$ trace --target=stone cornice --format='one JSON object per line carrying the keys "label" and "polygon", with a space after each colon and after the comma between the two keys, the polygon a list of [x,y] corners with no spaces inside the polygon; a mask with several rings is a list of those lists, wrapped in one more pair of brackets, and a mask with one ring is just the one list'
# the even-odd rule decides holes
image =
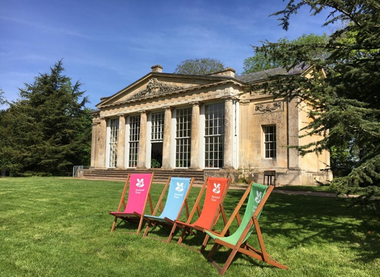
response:
{"label": "stone cornice", "polygon": [[132,97],[129,99],[122,101],[106,105],[99,105],[98,107],[99,109],[106,108],[115,107],[123,105],[130,103],[139,102],[145,100],[158,98],[164,96],[173,95],[181,93],[184,93],[196,90],[199,90],[222,85],[229,84],[237,85],[241,87],[245,86],[241,83],[237,81],[230,79],[229,80],[225,80],[218,82],[207,84],[196,86],[189,87],[185,88],[181,88],[176,90],[172,90],[168,89],[168,90],[161,93],[141,94],[139,98]]}

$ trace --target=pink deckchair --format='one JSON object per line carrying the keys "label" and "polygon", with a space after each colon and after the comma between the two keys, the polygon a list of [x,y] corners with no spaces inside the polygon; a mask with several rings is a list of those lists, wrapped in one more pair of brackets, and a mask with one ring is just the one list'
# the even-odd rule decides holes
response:
{"label": "pink deckchair", "polygon": [[[115,216],[114,222],[112,227],[111,232],[113,232],[116,226],[117,220],[119,218],[125,221],[131,222],[139,220],[139,226],[138,224],[137,235],[140,231],[142,226],[143,221],[143,217],[148,199],[150,204],[151,213],[153,212],[152,203],[150,194],[150,190],[154,174],[155,173],[149,174],[129,174],[123,190],[117,212],[110,212],[111,215]],[[129,185],[128,198],[126,205],[125,199],[125,195],[128,188],[128,184]],[[120,211],[123,205],[124,211]]]}

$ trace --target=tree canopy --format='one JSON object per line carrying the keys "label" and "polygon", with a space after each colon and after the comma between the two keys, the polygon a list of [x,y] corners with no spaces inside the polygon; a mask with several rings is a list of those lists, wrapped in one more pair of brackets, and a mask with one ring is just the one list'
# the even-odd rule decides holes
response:
{"label": "tree canopy", "polygon": [[0,165],[2,170],[9,170],[14,176],[25,175],[58,175],[67,174],[72,171],[72,166],[76,164],[83,164],[88,165],[91,142],[91,119],[90,112],[85,106],[87,99],[83,97],[84,91],[80,91],[80,82],[72,84],[70,78],[63,75],[62,61],[58,61],[51,69],[49,74],[40,74],[32,84],[25,84],[25,88],[20,89],[20,99],[9,104],[9,108],[0,112]]}
{"label": "tree canopy", "polygon": [[[290,40],[286,38],[282,38],[277,41],[278,47],[284,47],[287,45],[292,45],[292,46],[309,44],[307,45],[318,45],[309,53],[313,58],[320,59],[325,59],[328,54],[323,48],[317,47],[325,43],[329,40],[327,34],[319,35],[312,33],[310,34],[305,34],[293,40]],[[253,47],[255,52],[254,56],[246,58],[244,61],[243,74],[260,71],[278,67],[286,65],[280,61],[282,60],[277,60],[275,56],[273,56],[269,53],[264,52],[256,50],[259,47]]]}
{"label": "tree canopy", "polygon": [[177,65],[176,69],[174,73],[180,74],[199,75],[209,74],[215,72],[220,71],[224,69],[224,64],[220,61],[216,59],[208,58],[202,58],[200,59],[190,59],[183,61],[178,65]]}
{"label": "tree canopy", "polygon": [[[312,151],[318,152],[326,149],[330,151],[340,159],[340,166],[345,167],[345,174],[335,176],[332,183],[341,193],[363,193],[365,196],[358,198],[371,207],[379,209],[379,201],[375,201],[373,195],[380,193],[380,98],[379,94],[380,82],[380,3],[376,0],[345,0],[312,0],[308,1],[290,0],[285,9],[274,14],[280,17],[282,27],[286,30],[291,26],[290,18],[302,8],[307,7],[314,16],[327,8],[329,16],[324,23],[325,26],[341,21],[348,22],[344,27],[333,32],[327,42],[316,45],[305,44],[295,45],[284,45],[280,43],[266,42],[255,51],[270,56],[284,65],[287,69],[291,69],[303,63],[314,68],[311,79],[298,75],[275,76],[272,81],[265,85],[266,92],[270,92],[276,97],[296,98],[307,103],[313,108],[310,112],[311,123],[305,129],[307,135],[319,134],[324,136],[320,141],[299,147],[302,155]],[[326,59],[319,59],[310,54],[317,48],[330,54]]]}
{"label": "tree canopy", "polygon": [[2,89],[0,89],[0,105],[2,105],[6,102],[4,96],[4,91],[3,93]]}

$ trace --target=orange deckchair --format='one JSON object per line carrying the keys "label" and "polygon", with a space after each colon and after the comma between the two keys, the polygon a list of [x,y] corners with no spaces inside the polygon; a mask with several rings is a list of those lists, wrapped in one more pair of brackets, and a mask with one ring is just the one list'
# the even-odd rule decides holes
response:
{"label": "orange deckchair", "polygon": [[[117,212],[108,212],[115,217],[111,231],[112,232],[114,231],[118,218],[130,222],[135,221],[133,222],[139,221],[137,232],[138,235],[142,227],[143,221],[143,217],[148,200],[149,202],[151,213],[153,212],[152,203],[150,194],[150,190],[154,174],[155,173],[151,173],[147,174],[128,174],[127,180],[124,187],[119,204]],[[125,195],[129,186],[128,197],[127,204],[125,201]],[[124,207],[124,211],[120,211],[122,206]]]}
{"label": "orange deckchair", "polygon": [[[229,220],[220,234],[217,234],[211,231],[206,231],[206,241],[210,237],[215,240],[215,243],[207,257],[207,260],[213,264],[218,270],[221,275],[225,273],[235,256],[238,252],[268,263],[282,269],[287,269],[288,267],[279,263],[267,254],[260,228],[258,220],[263,207],[274,187],[273,185],[268,186],[254,183],[252,182],[249,186],[239,202]],[[228,258],[223,267],[221,267],[211,258],[219,245],[226,246],[232,250]],[[261,251],[254,248],[247,243],[247,239],[255,229]],[[225,237],[229,228],[235,217],[238,219],[239,228],[231,235]],[[242,220],[240,220],[239,211],[246,199],[249,193],[249,196],[244,215]]]}
{"label": "orange deckchair", "polygon": [[[183,240],[186,233],[192,233],[193,229],[204,232],[206,230],[211,230],[216,223],[221,213],[225,224],[227,221],[222,203],[223,203],[225,197],[231,182],[231,178],[222,178],[208,177],[204,183],[194,205],[187,222],[175,221],[179,228],[183,229],[182,233],[178,241],[178,244],[181,244]],[[199,203],[206,188],[207,187],[206,193],[203,206],[201,211]],[[199,217],[193,224],[191,222],[196,211],[198,211]],[[203,247],[199,250],[202,251]]]}

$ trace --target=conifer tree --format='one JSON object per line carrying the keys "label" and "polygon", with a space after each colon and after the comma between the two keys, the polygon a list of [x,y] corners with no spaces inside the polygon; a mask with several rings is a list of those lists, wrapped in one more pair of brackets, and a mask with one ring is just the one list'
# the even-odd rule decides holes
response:
{"label": "conifer tree", "polygon": [[[380,5],[378,0],[311,0],[307,1],[290,0],[285,9],[274,14],[280,16],[282,27],[286,30],[291,27],[289,18],[302,8],[308,8],[313,16],[326,9],[330,12],[329,16],[324,25],[329,25],[340,21],[349,22],[344,27],[333,32],[328,42],[316,45],[289,45],[266,42],[256,51],[270,55],[285,65],[289,70],[303,63],[314,68],[312,78],[308,79],[299,75],[290,75],[278,76],[265,86],[266,91],[273,93],[277,97],[296,98],[309,104],[313,109],[309,115],[313,121],[306,127],[307,135],[320,134],[325,137],[320,141],[299,147],[302,155],[312,151],[320,151],[327,149],[334,155],[340,157],[340,166],[345,167],[345,175],[336,175],[331,184],[342,193],[364,193],[359,199],[369,207],[379,210],[379,202],[373,196],[380,193],[380,97],[379,93],[380,83]],[[315,59],[310,54],[316,47],[331,54],[325,59]]]}
{"label": "conifer tree", "polygon": [[60,60],[51,68],[50,73],[40,74],[32,84],[25,84],[25,88],[19,90],[21,99],[11,103],[9,108],[1,113],[0,135],[6,139],[4,143],[0,148],[0,157],[3,161],[2,168],[11,170],[14,175],[65,175],[70,173],[73,165],[78,164],[88,163],[91,141],[91,119],[89,110],[85,108],[87,100],[83,95],[85,91],[80,91],[80,83],[71,84],[71,79],[63,74],[64,69]]}

